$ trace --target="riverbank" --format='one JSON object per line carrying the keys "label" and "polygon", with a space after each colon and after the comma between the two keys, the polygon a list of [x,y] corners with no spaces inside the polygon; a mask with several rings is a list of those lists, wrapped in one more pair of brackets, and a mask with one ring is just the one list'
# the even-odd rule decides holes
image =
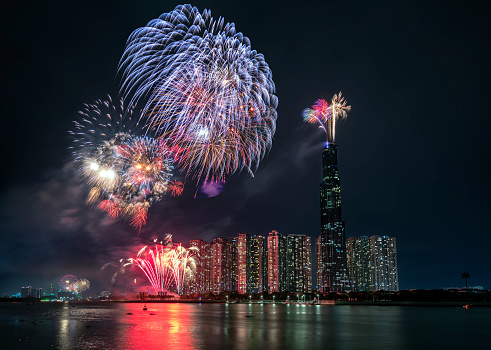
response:
{"label": "riverbank", "polygon": [[471,305],[471,307],[491,307],[491,302],[461,302],[413,301],[400,301],[396,302],[390,301],[344,301],[322,300],[318,303],[300,302],[288,303],[285,301],[262,301],[243,301],[235,302],[237,301],[210,300],[188,299],[184,299],[182,300],[132,300],[98,301],[70,301],[70,303],[140,303],[144,304],[161,303],[172,303],[195,304],[252,304],[256,305],[267,304],[275,304],[280,305],[284,304],[294,306],[298,305],[313,306],[317,305],[330,306],[394,306],[437,307],[462,307],[466,305]]}
{"label": "riverbank", "polygon": [[334,305],[340,306],[341,305],[371,306],[412,306],[443,307],[462,307],[466,305],[471,305],[471,307],[491,307],[491,302],[452,302],[424,301],[361,301],[335,301]]}
{"label": "riverbank", "polygon": [[177,303],[180,304],[260,304],[275,304],[280,305],[284,304],[296,306],[297,305],[303,305],[310,306],[314,305],[333,306],[401,306],[434,307],[462,307],[466,305],[470,305],[470,307],[491,307],[491,302],[486,302],[436,301],[347,301],[321,300],[317,303],[307,302],[288,302],[280,300],[274,302],[269,300],[265,301],[251,301],[246,300],[236,301],[216,300],[185,299],[177,300],[168,300],[152,299],[142,300],[138,299],[118,300],[81,300],[59,301],[61,300],[27,302],[23,300],[14,299],[6,300],[1,301],[7,303],[14,303],[32,305],[48,303],[59,303],[66,302],[70,304],[97,304],[120,303],[129,303],[152,304],[158,303],[169,304]]}

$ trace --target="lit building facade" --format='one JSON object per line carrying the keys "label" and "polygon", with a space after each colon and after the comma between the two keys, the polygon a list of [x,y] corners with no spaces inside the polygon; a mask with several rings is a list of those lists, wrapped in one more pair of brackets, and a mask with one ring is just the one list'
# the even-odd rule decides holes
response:
{"label": "lit building facade", "polygon": [[234,279],[235,275],[234,262],[234,256],[235,242],[227,240],[223,238],[215,238],[212,243],[213,256],[212,275],[213,286],[212,286],[214,294],[219,294],[226,291],[234,291]]}
{"label": "lit building facade", "polygon": [[267,273],[268,283],[267,289],[269,293],[282,292],[286,290],[285,280],[286,270],[286,242],[285,237],[276,231],[271,231],[267,239],[267,256],[268,260],[267,267],[268,275]]}
{"label": "lit building facade", "polygon": [[398,269],[397,262],[397,258],[396,237],[380,236],[370,236],[370,250],[372,255],[373,273],[374,290],[398,291],[399,289]]}
{"label": "lit building facade", "polygon": [[34,288],[32,294],[33,297],[41,299],[43,296],[43,289],[41,288]]}
{"label": "lit building facade", "polygon": [[266,267],[267,263],[267,256],[266,241],[264,236],[257,235],[249,237],[248,245],[247,264],[247,268],[246,272],[247,278],[247,286],[246,293],[260,293],[266,290],[265,286],[267,285],[267,271]]}
{"label": "lit building facade", "polygon": [[289,292],[298,293],[312,293],[312,271],[311,252],[312,246],[311,241],[311,237],[304,235],[295,235],[291,234],[286,237],[286,263],[285,290]]}
{"label": "lit building facade", "polygon": [[236,273],[237,287],[237,291],[242,294],[247,292],[248,281],[247,280],[248,270],[248,266],[249,244],[250,238],[248,234],[244,233],[240,233],[236,239]]}
{"label": "lit building facade", "polygon": [[337,145],[333,143],[328,143],[322,154],[323,173],[323,177],[320,188],[321,230],[321,234],[316,240],[317,285],[320,292],[344,292],[347,286],[346,248],[345,241],[345,224],[342,220],[341,211],[341,189],[337,161]]}
{"label": "lit building facade", "polygon": [[385,236],[362,236],[349,238],[346,243],[347,249],[347,257],[350,280],[350,289],[353,291],[374,291],[378,290],[393,291],[399,291],[399,286],[397,260],[396,238]]}
{"label": "lit building facade", "polygon": [[346,243],[347,257],[347,261],[349,276],[349,280],[350,290],[358,292],[361,291],[373,291],[372,263],[370,248],[370,239],[366,236],[359,237],[352,237],[347,239]]}
{"label": "lit building facade", "polygon": [[233,238],[229,238],[229,257],[228,255],[230,270],[230,280],[228,292],[229,291],[237,292],[238,283],[237,280],[237,255],[238,251],[237,248],[237,238],[239,237],[231,237]]}
{"label": "lit building facade", "polygon": [[24,298],[32,296],[32,287],[30,286],[26,286],[28,287],[21,287],[21,297]]}
{"label": "lit building facade", "polygon": [[189,278],[188,285],[185,289],[186,294],[202,294],[209,292],[216,294],[236,291],[241,294],[269,292],[270,293],[290,292],[307,293],[312,292],[311,237],[303,235],[283,235],[273,230],[267,237],[242,233],[228,239],[218,238],[209,243],[200,239],[190,240],[190,246],[198,248],[196,271],[194,278]]}
{"label": "lit building facade", "polygon": [[189,292],[192,293],[204,294],[205,292],[213,290],[213,280],[212,276],[213,270],[213,257],[212,244],[201,239],[190,240],[190,247],[195,247],[199,250],[195,257],[196,261],[196,270],[194,278],[195,279],[191,278],[189,284]]}

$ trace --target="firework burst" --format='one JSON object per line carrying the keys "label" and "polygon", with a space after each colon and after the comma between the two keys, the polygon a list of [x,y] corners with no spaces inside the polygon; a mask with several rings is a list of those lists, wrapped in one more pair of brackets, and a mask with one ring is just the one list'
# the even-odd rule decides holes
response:
{"label": "firework burst", "polygon": [[256,168],[271,145],[276,125],[277,98],[271,72],[262,55],[251,49],[249,39],[236,31],[233,23],[225,23],[223,19],[213,20],[210,11],[206,10],[202,13],[190,5],[180,5],[132,33],[120,63],[123,78],[121,91],[125,96],[132,95],[132,101],[136,102],[144,96],[150,96],[144,110],[149,121],[147,126],[164,139],[166,143],[176,154],[177,164],[186,171],[186,175],[205,180],[220,180],[244,168]]}
{"label": "firework burst", "polygon": [[196,262],[194,257],[198,251],[196,247],[186,248],[179,244],[173,244],[171,235],[167,235],[166,239],[163,241],[154,240],[155,244],[153,248],[149,246],[144,246],[138,253],[136,258],[130,258],[129,261],[143,272],[156,292],[168,291],[172,283],[175,284],[178,294],[182,294],[183,289],[186,278],[193,278],[196,268]]}
{"label": "firework burst", "polygon": [[78,281],[77,277],[73,275],[64,275],[58,283],[60,287],[60,290],[65,291],[74,291],[74,287],[75,285]]}
{"label": "firework burst", "polygon": [[84,278],[79,280],[76,276],[72,275],[66,275],[61,278],[62,279],[58,282],[59,284],[61,292],[62,291],[74,292],[79,293],[89,289],[90,288],[90,284],[89,280],[85,279]]}
{"label": "firework burst", "polygon": [[90,287],[90,282],[88,279],[84,279],[84,278],[76,282],[74,286],[74,291],[79,293],[89,289]]}
{"label": "firework burst", "polygon": [[347,117],[347,113],[351,110],[351,106],[347,106],[344,98],[341,92],[339,94],[335,94],[331,100],[330,105],[326,100],[322,99],[317,100],[311,108],[306,108],[302,113],[304,121],[315,124],[319,124],[326,134],[327,142],[330,143],[335,143],[335,128],[337,119],[341,118],[344,119]]}
{"label": "firework burst", "polygon": [[147,137],[137,136],[140,131],[137,118],[133,116],[133,109],[125,107],[123,103],[113,106],[110,96],[107,101],[98,101],[94,104],[88,105],[80,112],[81,120],[75,122],[75,131],[70,132],[74,137],[73,155],[75,159],[81,166],[82,176],[90,187],[86,202],[90,204],[98,202],[99,209],[107,213],[111,218],[126,217],[134,227],[140,229],[146,223],[148,208],[155,202],[161,200],[162,196],[168,191],[168,183],[172,174],[172,155],[164,142]]}
{"label": "firework burst", "polygon": [[180,181],[171,181],[169,184],[168,189],[172,196],[174,197],[182,195],[184,187],[184,184]]}

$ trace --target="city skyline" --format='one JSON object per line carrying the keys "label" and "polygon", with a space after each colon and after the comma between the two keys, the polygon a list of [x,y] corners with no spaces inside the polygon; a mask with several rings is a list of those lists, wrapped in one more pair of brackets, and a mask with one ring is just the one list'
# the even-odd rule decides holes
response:
{"label": "city skyline", "polygon": [[[148,224],[139,233],[122,221],[114,221],[84,204],[87,189],[83,187],[68,152],[70,123],[84,104],[117,92],[118,79],[115,71],[129,33],[161,13],[171,10],[178,2],[135,7],[131,3],[87,5],[79,9],[74,5],[50,4],[45,7],[13,5],[4,12],[2,33],[6,38],[7,64],[3,65],[2,104],[2,146],[6,153],[0,191],[0,230],[3,236],[0,251],[0,293],[17,290],[22,286],[47,287],[37,281],[55,281],[66,273],[89,278],[95,291],[110,283],[99,271],[103,264],[132,254],[142,243],[171,232],[178,243],[199,238],[206,240],[246,233],[262,236],[273,230],[287,234],[307,234],[314,240],[319,234],[319,186],[322,176],[320,156],[326,143],[322,132],[303,124],[301,110],[319,98],[328,99],[340,90],[353,108],[347,119],[337,122],[336,137],[343,195],[343,219],[347,237],[382,235],[397,237],[400,289],[431,288],[463,284],[461,272],[471,272],[470,284],[491,288],[487,248],[491,243],[486,217],[490,211],[489,196],[489,116],[486,55],[482,44],[486,25],[483,9],[476,5],[463,8],[451,3],[442,8],[431,2],[423,9],[415,4],[374,3],[253,3],[248,7],[220,2],[204,1],[193,5],[235,23],[238,30],[250,38],[254,48],[263,53],[272,70],[279,100],[277,127],[273,145],[252,178],[246,170],[225,182],[195,190],[186,186],[182,197],[164,201],[150,208]],[[28,22],[37,28],[35,32],[18,24]],[[333,53],[330,39],[340,44]]]}

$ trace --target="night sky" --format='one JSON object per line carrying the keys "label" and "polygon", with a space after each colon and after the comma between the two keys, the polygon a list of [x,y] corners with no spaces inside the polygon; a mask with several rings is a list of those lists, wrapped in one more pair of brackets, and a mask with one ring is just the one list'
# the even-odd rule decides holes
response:
{"label": "night sky", "polygon": [[302,122],[301,111],[320,98],[328,99],[341,90],[352,108],[346,120],[337,123],[338,160],[342,191],[342,208],[347,237],[365,235],[387,235],[397,237],[400,289],[433,288],[465,285],[460,273],[471,272],[470,284],[491,288],[490,236],[490,100],[489,9],[473,2],[393,1],[305,1],[196,1],[199,10],[210,9],[214,18],[223,17],[251,40],[251,48],[263,53],[272,71],[279,101],[277,128],[272,148],[252,178],[246,171],[231,178],[218,196],[195,198],[194,186],[187,186],[181,198],[164,200],[150,208],[148,222],[139,234],[125,222],[110,220],[96,209],[84,205],[87,188],[81,182],[68,150],[71,141],[67,133],[83,104],[118,93],[119,81],[116,69],[130,32],[180,4],[174,1],[26,2],[2,9],[1,121],[2,163],[0,201],[0,295],[19,292],[24,284],[47,289],[67,273],[91,280],[93,293],[109,288],[109,279],[99,268],[105,263],[132,256],[152,239],[171,232],[175,242],[187,243],[194,238],[232,237],[240,232],[266,235],[273,229],[285,234],[306,234],[315,238],[320,234],[319,187],[324,136],[317,128]]}

